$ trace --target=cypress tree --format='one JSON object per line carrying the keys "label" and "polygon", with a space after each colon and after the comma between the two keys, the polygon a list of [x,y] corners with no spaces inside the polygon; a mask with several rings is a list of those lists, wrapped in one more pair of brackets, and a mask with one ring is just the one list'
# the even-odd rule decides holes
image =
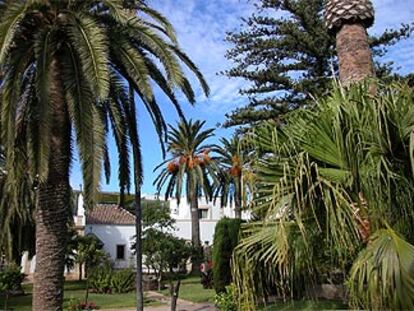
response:
{"label": "cypress tree", "polygon": [[215,291],[218,293],[225,291],[225,287],[231,283],[231,268],[230,264],[233,251],[238,242],[240,227],[242,221],[239,219],[222,218],[217,224],[215,229],[212,255],[213,257],[213,282]]}

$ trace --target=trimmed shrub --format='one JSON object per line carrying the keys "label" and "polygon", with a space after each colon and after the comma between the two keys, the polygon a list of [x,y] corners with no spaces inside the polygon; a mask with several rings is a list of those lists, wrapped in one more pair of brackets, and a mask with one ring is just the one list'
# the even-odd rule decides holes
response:
{"label": "trimmed shrub", "polygon": [[230,264],[232,253],[238,242],[240,226],[242,221],[239,219],[222,218],[217,224],[215,230],[213,248],[213,282],[216,293],[224,292],[227,285],[231,284],[231,269]]}

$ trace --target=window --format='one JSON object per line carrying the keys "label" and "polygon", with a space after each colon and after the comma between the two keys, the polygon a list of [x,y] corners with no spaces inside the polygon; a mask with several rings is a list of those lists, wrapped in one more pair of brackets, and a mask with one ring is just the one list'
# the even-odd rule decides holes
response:
{"label": "window", "polygon": [[117,245],[116,248],[116,259],[119,260],[125,260],[125,245]]}
{"label": "window", "polygon": [[208,209],[199,209],[198,212],[199,219],[207,219],[208,217]]}

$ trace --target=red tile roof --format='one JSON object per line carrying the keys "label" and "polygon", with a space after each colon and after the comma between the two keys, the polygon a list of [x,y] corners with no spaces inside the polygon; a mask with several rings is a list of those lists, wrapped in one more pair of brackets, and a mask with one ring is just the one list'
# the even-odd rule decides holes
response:
{"label": "red tile roof", "polygon": [[87,211],[86,218],[86,224],[98,224],[119,225],[135,225],[135,216],[131,213],[125,209],[115,204],[98,204],[91,210]]}

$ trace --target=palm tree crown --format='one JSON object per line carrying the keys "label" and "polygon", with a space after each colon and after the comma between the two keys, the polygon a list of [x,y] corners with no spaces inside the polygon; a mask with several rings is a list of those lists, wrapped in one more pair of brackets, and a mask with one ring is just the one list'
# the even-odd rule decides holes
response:
{"label": "palm tree crown", "polygon": [[211,198],[212,193],[212,189],[208,175],[212,176],[214,160],[210,155],[211,149],[217,149],[215,145],[204,143],[207,139],[213,136],[214,129],[202,130],[205,122],[189,120],[189,122],[183,121],[178,124],[176,128],[170,126],[167,139],[168,150],[171,155],[171,157],[159,165],[155,170],[163,167],[154,184],[160,191],[166,183],[167,185],[165,195],[168,197],[176,197],[179,201],[183,188],[183,183],[186,182],[186,193],[189,203],[191,200],[191,196],[196,192],[203,191],[207,198]]}
{"label": "palm tree crown", "polygon": [[[112,129],[119,152],[119,175],[121,191],[129,186],[128,144],[136,146],[137,142],[129,142],[131,117],[135,112],[132,99],[136,93],[151,117],[161,138],[167,131],[161,108],[155,100],[152,85],[156,84],[165,93],[181,116],[182,112],[175,96],[177,90],[183,92],[191,104],[195,102],[195,93],[181,66],[185,64],[196,76],[206,94],[208,87],[200,72],[188,57],[180,50],[172,27],[162,15],[145,5],[144,1],[100,0],[28,0],[6,1],[0,0],[0,49],[1,143],[5,146],[6,188],[11,190],[18,178],[24,178],[18,169],[24,166],[39,183],[36,216],[36,270],[33,305],[33,310],[61,310],[63,294],[64,233],[66,226],[70,190],[69,173],[73,147],[72,138],[74,133],[83,173],[85,202],[86,207],[92,207],[101,176],[102,166],[109,172],[109,153],[105,142],[108,132]],[[24,150],[24,156],[20,156],[15,150]],[[127,85],[133,90],[130,94],[127,89]]]}
{"label": "palm tree crown", "polygon": [[[180,89],[193,104],[195,100],[194,92],[179,63],[181,62],[188,66],[198,77],[205,92],[208,93],[208,87],[197,68],[179,48],[173,29],[166,19],[157,12],[138,2],[136,6],[140,15],[136,15],[136,11],[124,9],[121,0],[89,1],[20,1],[0,1],[0,65],[4,75],[2,83],[2,140],[6,148],[6,157],[11,160],[17,131],[30,128],[28,139],[33,147],[30,151],[33,173],[43,181],[48,174],[49,145],[52,121],[52,108],[50,104],[53,68],[57,68],[62,81],[68,117],[74,127],[80,158],[83,164],[85,183],[85,194],[88,199],[98,185],[102,160],[105,158],[104,135],[109,128],[108,121],[120,122],[115,126],[117,142],[122,145],[122,128],[124,112],[119,100],[123,81],[128,81],[140,97],[151,116],[160,135],[167,130],[161,110],[155,101],[150,81],[154,82],[164,91],[181,114],[179,106],[174,94],[174,88]],[[143,12],[151,18],[140,17]],[[56,62],[56,67],[52,67],[52,62]]]}
{"label": "palm tree crown", "polygon": [[217,159],[218,169],[216,174],[217,176],[217,181],[214,193],[215,198],[220,197],[221,206],[223,207],[230,203],[230,205],[235,204],[235,210],[237,219],[241,217],[241,213],[243,194],[243,190],[242,188],[243,184],[242,177],[243,179],[244,162],[247,156],[247,152],[245,148],[242,148],[239,137],[235,135],[230,139],[223,138],[220,140],[221,146],[216,150],[218,154]]}

